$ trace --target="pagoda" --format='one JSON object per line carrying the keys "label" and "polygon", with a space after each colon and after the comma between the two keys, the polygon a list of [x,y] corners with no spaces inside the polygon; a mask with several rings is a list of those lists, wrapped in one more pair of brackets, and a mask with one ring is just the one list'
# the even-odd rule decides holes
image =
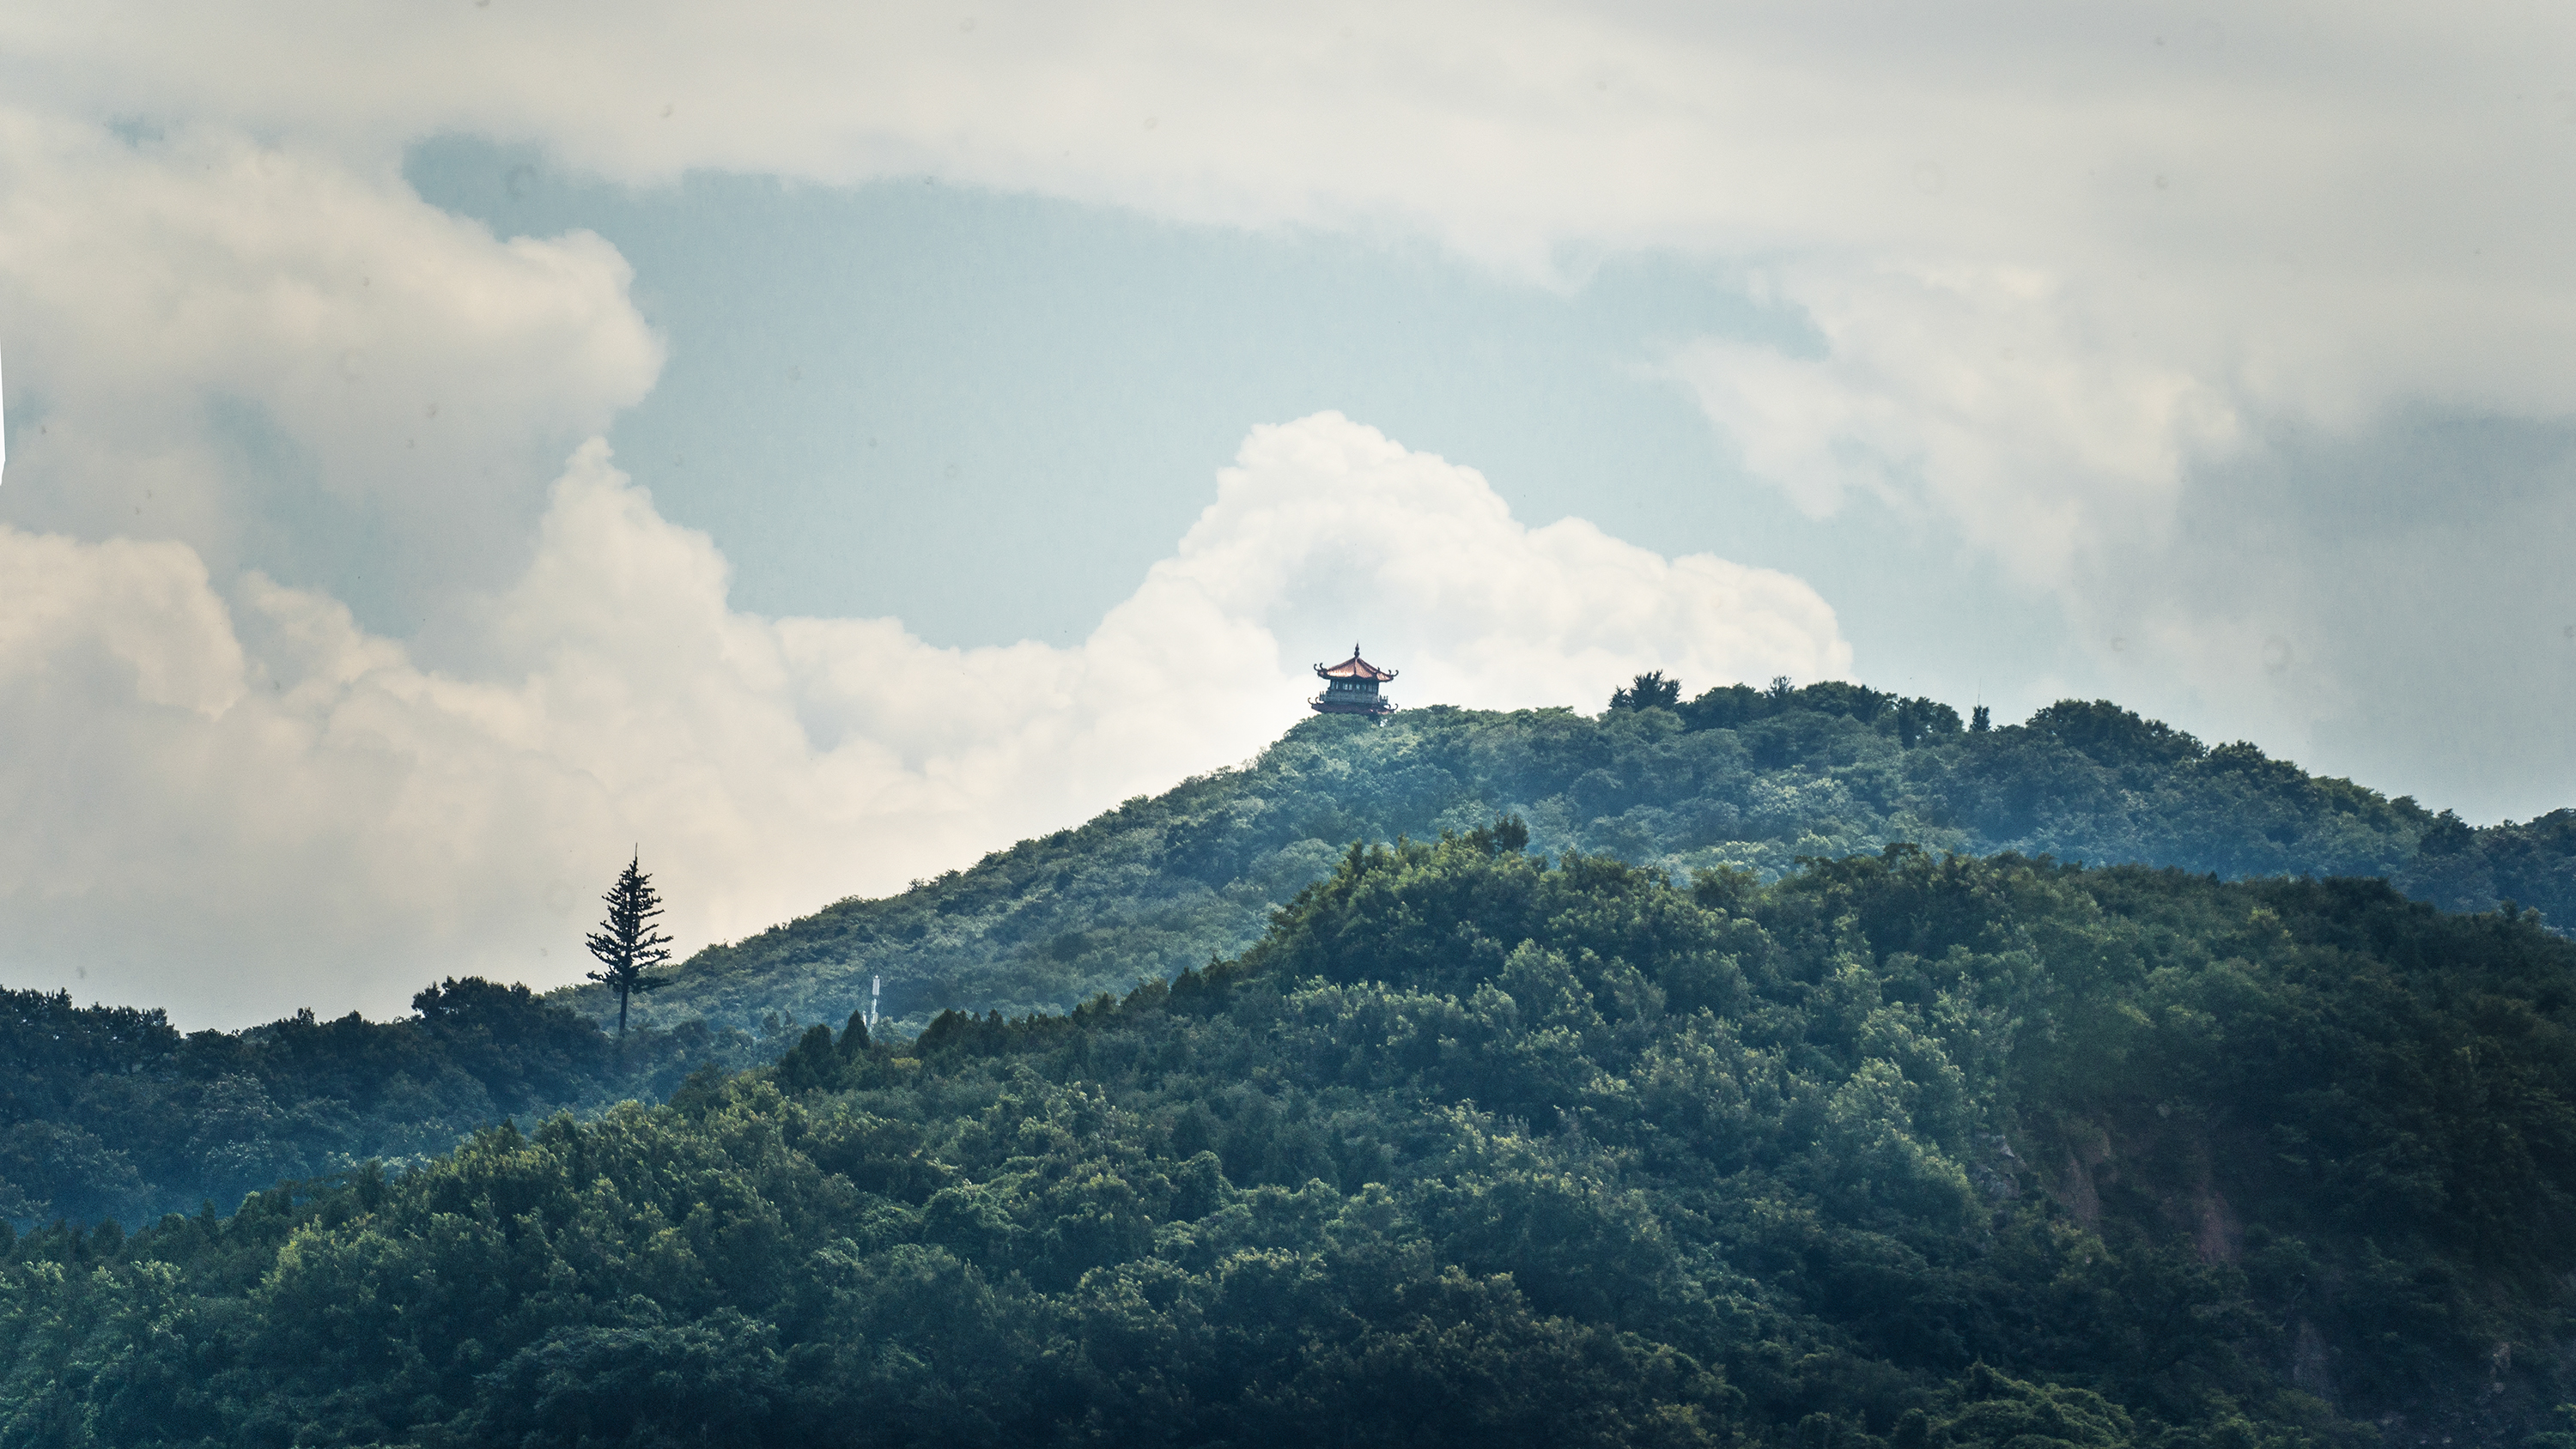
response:
{"label": "pagoda", "polygon": [[1359,646],[1355,644],[1351,658],[1339,664],[1314,666],[1317,676],[1326,681],[1324,691],[1309,702],[1318,713],[1361,715],[1380,720],[1397,710],[1397,705],[1379,694],[1380,685],[1397,677],[1398,671],[1378,668],[1361,657]]}

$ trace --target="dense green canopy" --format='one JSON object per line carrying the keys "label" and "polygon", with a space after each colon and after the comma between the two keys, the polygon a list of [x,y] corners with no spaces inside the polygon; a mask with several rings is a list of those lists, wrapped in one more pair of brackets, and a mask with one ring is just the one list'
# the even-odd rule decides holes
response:
{"label": "dense green canopy", "polygon": [[229,1219],[174,1217],[136,1234],[56,1228],[17,1241],[0,1273],[0,1444],[1421,1443],[2128,1446],[2517,1442],[2559,1430],[2576,1240],[2576,948],[2519,913],[2441,915],[2374,881],[2262,881],[1891,851],[1799,869],[1776,884],[1714,871],[1687,885],[1601,857],[1533,858],[1508,826],[1397,848],[1352,848],[1243,955],[1056,1016],[942,1015],[904,1046],[816,1027],[771,1068],[695,1075],[664,1104],[487,1133],[416,1171],[275,1188]]}
{"label": "dense green canopy", "polygon": [[525,989],[466,977],[418,992],[409,1018],[373,1024],[354,1014],[324,1022],[307,1013],[246,1031],[179,1034],[162,1011],[75,1005],[67,994],[0,990],[0,1219],[148,1220],[210,1200],[228,1207],[284,1178],[313,1176],[367,1159],[420,1160],[511,1114],[532,1119],[565,1108],[593,1109],[624,1096],[665,1096],[695,1064],[713,1060],[745,1065],[773,1058],[751,1035],[692,1024],[612,1044],[592,1021]]}

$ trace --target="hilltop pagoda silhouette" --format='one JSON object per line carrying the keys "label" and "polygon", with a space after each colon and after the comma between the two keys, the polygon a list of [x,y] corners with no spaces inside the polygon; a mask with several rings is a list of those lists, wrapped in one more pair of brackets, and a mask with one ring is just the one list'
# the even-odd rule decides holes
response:
{"label": "hilltop pagoda silhouette", "polygon": [[1327,681],[1323,692],[1309,701],[1317,713],[1361,715],[1381,721],[1399,707],[1379,693],[1380,684],[1397,678],[1398,671],[1380,668],[1365,661],[1356,642],[1350,659],[1336,665],[1315,664],[1316,676]]}

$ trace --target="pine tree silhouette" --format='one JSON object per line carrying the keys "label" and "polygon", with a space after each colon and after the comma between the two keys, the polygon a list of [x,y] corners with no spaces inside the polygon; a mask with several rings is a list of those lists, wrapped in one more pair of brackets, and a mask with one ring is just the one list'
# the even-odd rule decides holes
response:
{"label": "pine tree silhouette", "polygon": [[648,970],[669,960],[671,940],[651,923],[662,913],[660,899],[651,887],[649,875],[640,871],[640,852],[624,869],[609,892],[602,897],[609,910],[599,930],[587,935],[586,946],[602,964],[602,969],[587,973],[587,979],[608,985],[617,992],[619,1002],[618,1035],[621,1041],[626,1030],[629,994],[655,990],[666,982],[647,976]]}

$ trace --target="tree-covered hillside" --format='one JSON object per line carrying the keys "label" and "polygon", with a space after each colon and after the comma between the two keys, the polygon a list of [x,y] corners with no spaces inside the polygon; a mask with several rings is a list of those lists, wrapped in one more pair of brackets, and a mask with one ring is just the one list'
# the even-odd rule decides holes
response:
{"label": "tree-covered hillside", "polygon": [[229,1219],[173,1217],[137,1233],[55,1227],[0,1253],[0,1444],[665,1444],[1738,1445],[1836,1449],[2195,1449],[2467,1443],[2566,1449],[2576,1203],[2576,947],[2519,912],[2445,916],[2370,880],[2220,882],[2200,873],[1939,858],[1908,847],[1805,867],[1776,884],[1714,871],[1686,887],[1601,857],[1532,858],[1513,823],[1435,843],[1349,851],[1243,956],[1050,1017],[944,1016],[900,1046],[817,1027],[772,1068],[693,1076],[666,1105],[488,1133],[420,1170],[272,1190]]}
{"label": "tree-covered hillside", "polygon": [[[2406,893],[2456,911],[2487,911],[2511,899],[2556,925],[2576,924],[2576,810],[2485,830],[2342,780],[2316,778],[2245,743],[2215,747],[2107,703],[2061,702],[2017,727],[1966,728],[1951,707],[1844,684],[1714,689],[1688,701],[1651,676],[1596,720],[1563,709],[1499,714],[1435,707],[1401,713],[1383,727],[1332,716],[1305,720],[1252,764],[1132,801],[1079,828],[1023,843],[889,899],[849,900],[741,942],[700,951],[648,1005],[647,1020],[752,1025],[769,1012],[835,1022],[864,1001],[871,975],[884,975],[888,1016],[915,1029],[942,1008],[1052,1010],[1246,949],[1278,906],[1325,873],[1351,839],[1427,838],[1511,811],[1527,820],[1537,850],[1601,854],[1676,871],[1726,866],[1777,879],[1797,858],[1838,856],[1901,841],[1978,854],[2009,850],[2095,864],[2143,863],[2235,877],[2290,874],[2388,876]],[[596,987],[561,996],[603,1019],[614,1008]]]}
{"label": "tree-covered hillside", "polygon": [[2229,746],[2215,750],[2107,705],[2060,704],[2020,727],[1980,732],[1943,706],[1831,683],[1794,691],[1717,690],[1685,703],[1667,681],[1646,678],[1596,721],[1560,711],[1499,715],[1425,709],[1378,730],[1346,720],[1310,720],[1247,768],[1200,779],[885,901],[849,901],[735,947],[702,953],[671,991],[644,998],[652,1028],[618,1052],[596,1027],[614,1008],[597,990],[547,1002],[472,979],[429,988],[400,1021],[290,1019],[244,1032],[180,1035],[156,1012],[76,1006],[65,996],[0,992],[0,1219],[138,1220],[375,1158],[414,1160],[492,1122],[663,1094],[693,1064],[768,1062],[802,1021],[839,1020],[883,971],[896,1026],[917,1031],[939,1008],[1053,1009],[1246,949],[1280,903],[1329,870],[1350,839],[1423,838],[1519,810],[1541,849],[1613,855],[1674,870],[1727,867],[1774,879],[1798,855],[1831,857],[1901,839],[1968,851],[2003,847],[2095,862],[2141,860],[2223,873],[2387,873],[2416,896],[2472,911],[2510,899],[2576,920],[2576,811],[2486,831]]}
{"label": "tree-covered hillside", "polygon": [[316,1020],[310,1012],[246,1031],[180,1034],[159,1010],[75,1006],[67,994],[0,990],[0,1220],[144,1221],[211,1201],[226,1210],[281,1179],[325,1174],[368,1159],[423,1159],[512,1114],[533,1119],[566,1108],[589,1111],[625,1097],[666,1095],[689,1069],[710,1059],[740,1065],[771,1059],[750,1036],[692,1025],[612,1043],[591,1020],[526,990],[470,978],[443,982],[415,995],[414,1014],[394,1021]]}

